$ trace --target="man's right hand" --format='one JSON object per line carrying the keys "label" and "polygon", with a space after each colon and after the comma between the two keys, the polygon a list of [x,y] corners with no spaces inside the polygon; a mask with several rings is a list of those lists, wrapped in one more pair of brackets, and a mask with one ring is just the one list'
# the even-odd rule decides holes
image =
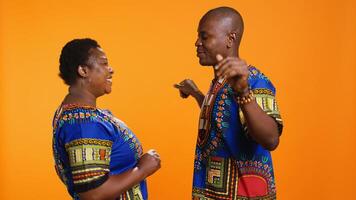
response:
{"label": "man's right hand", "polygon": [[194,98],[195,97],[200,93],[200,91],[196,85],[193,80],[187,79],[185,79],[178,84],[174,84],[174,87],[178,89],[182,98],[186,98],[190,96],[191,94]]}
{"label": "man's right hand", "polygon": [[154,150],[150,150],[142,156],[141,157],[138,164],[138,168],[145,174],[145,177],[147,177],[151,175],[157,171],[161,166],[161,162],[159,154]]}

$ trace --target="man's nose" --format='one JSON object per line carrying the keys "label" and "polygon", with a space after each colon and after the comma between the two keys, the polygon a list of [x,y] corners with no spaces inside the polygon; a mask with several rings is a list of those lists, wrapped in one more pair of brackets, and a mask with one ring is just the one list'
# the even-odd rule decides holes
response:
{"label": "man's nose", "polygon": [[200,38],[198,38],[195,43],[196,48],[197,47],[202,45]]}

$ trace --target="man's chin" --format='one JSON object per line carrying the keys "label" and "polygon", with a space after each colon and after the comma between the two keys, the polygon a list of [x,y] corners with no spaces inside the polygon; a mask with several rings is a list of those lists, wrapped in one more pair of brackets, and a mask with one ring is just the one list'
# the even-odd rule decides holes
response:
{"label": "man's chin", "polygon": [[213,64],[205,60],[201,59],[199,59],[199,62],[201,66],[213,66]]}

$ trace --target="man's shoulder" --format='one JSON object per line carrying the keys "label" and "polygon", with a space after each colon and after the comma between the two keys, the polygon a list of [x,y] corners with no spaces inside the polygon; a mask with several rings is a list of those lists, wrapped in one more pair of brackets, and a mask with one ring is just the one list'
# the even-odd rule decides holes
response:
{"label": "man's shoulder", "polygon": [[249,68],[249,76],[248,78],[249,84],[252,89],[259,88],[267,88],[272,91],[276,90],[275,89],[274,86],[268,77],[257,68],[257,67],[250,65]]}
{"label": "man's shoulder", "polygon": [[249,80],[255,80],[260,79],[268,81],[270,81],[268,77],[257,68],[257,67],[250,65],[249,68]]}

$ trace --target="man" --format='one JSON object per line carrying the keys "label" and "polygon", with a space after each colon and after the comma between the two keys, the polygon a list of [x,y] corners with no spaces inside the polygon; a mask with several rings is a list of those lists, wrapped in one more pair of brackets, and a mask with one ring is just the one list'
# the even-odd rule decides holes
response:
{"label": "man", "polygon": [[276,199],[275,183],[270,152],[278,147],[281,132],[283,127],[275,99],[275,89],[269,79],[256,68],[247,64],[244,60],[240,59],[238,51],[244,28],[242,17],[235,9],[227,7],[219,7],[207,12],[200,21],[198,29],[198,38],[195,44],[201,66],[213,66],[215,77],[212,82],[208,93],[204,96],[192,80],[187,79],[175,85],[183,99],[193,95],[201,108],[198,137],[195,155],[192,199],[197,200],[220,199]]}

